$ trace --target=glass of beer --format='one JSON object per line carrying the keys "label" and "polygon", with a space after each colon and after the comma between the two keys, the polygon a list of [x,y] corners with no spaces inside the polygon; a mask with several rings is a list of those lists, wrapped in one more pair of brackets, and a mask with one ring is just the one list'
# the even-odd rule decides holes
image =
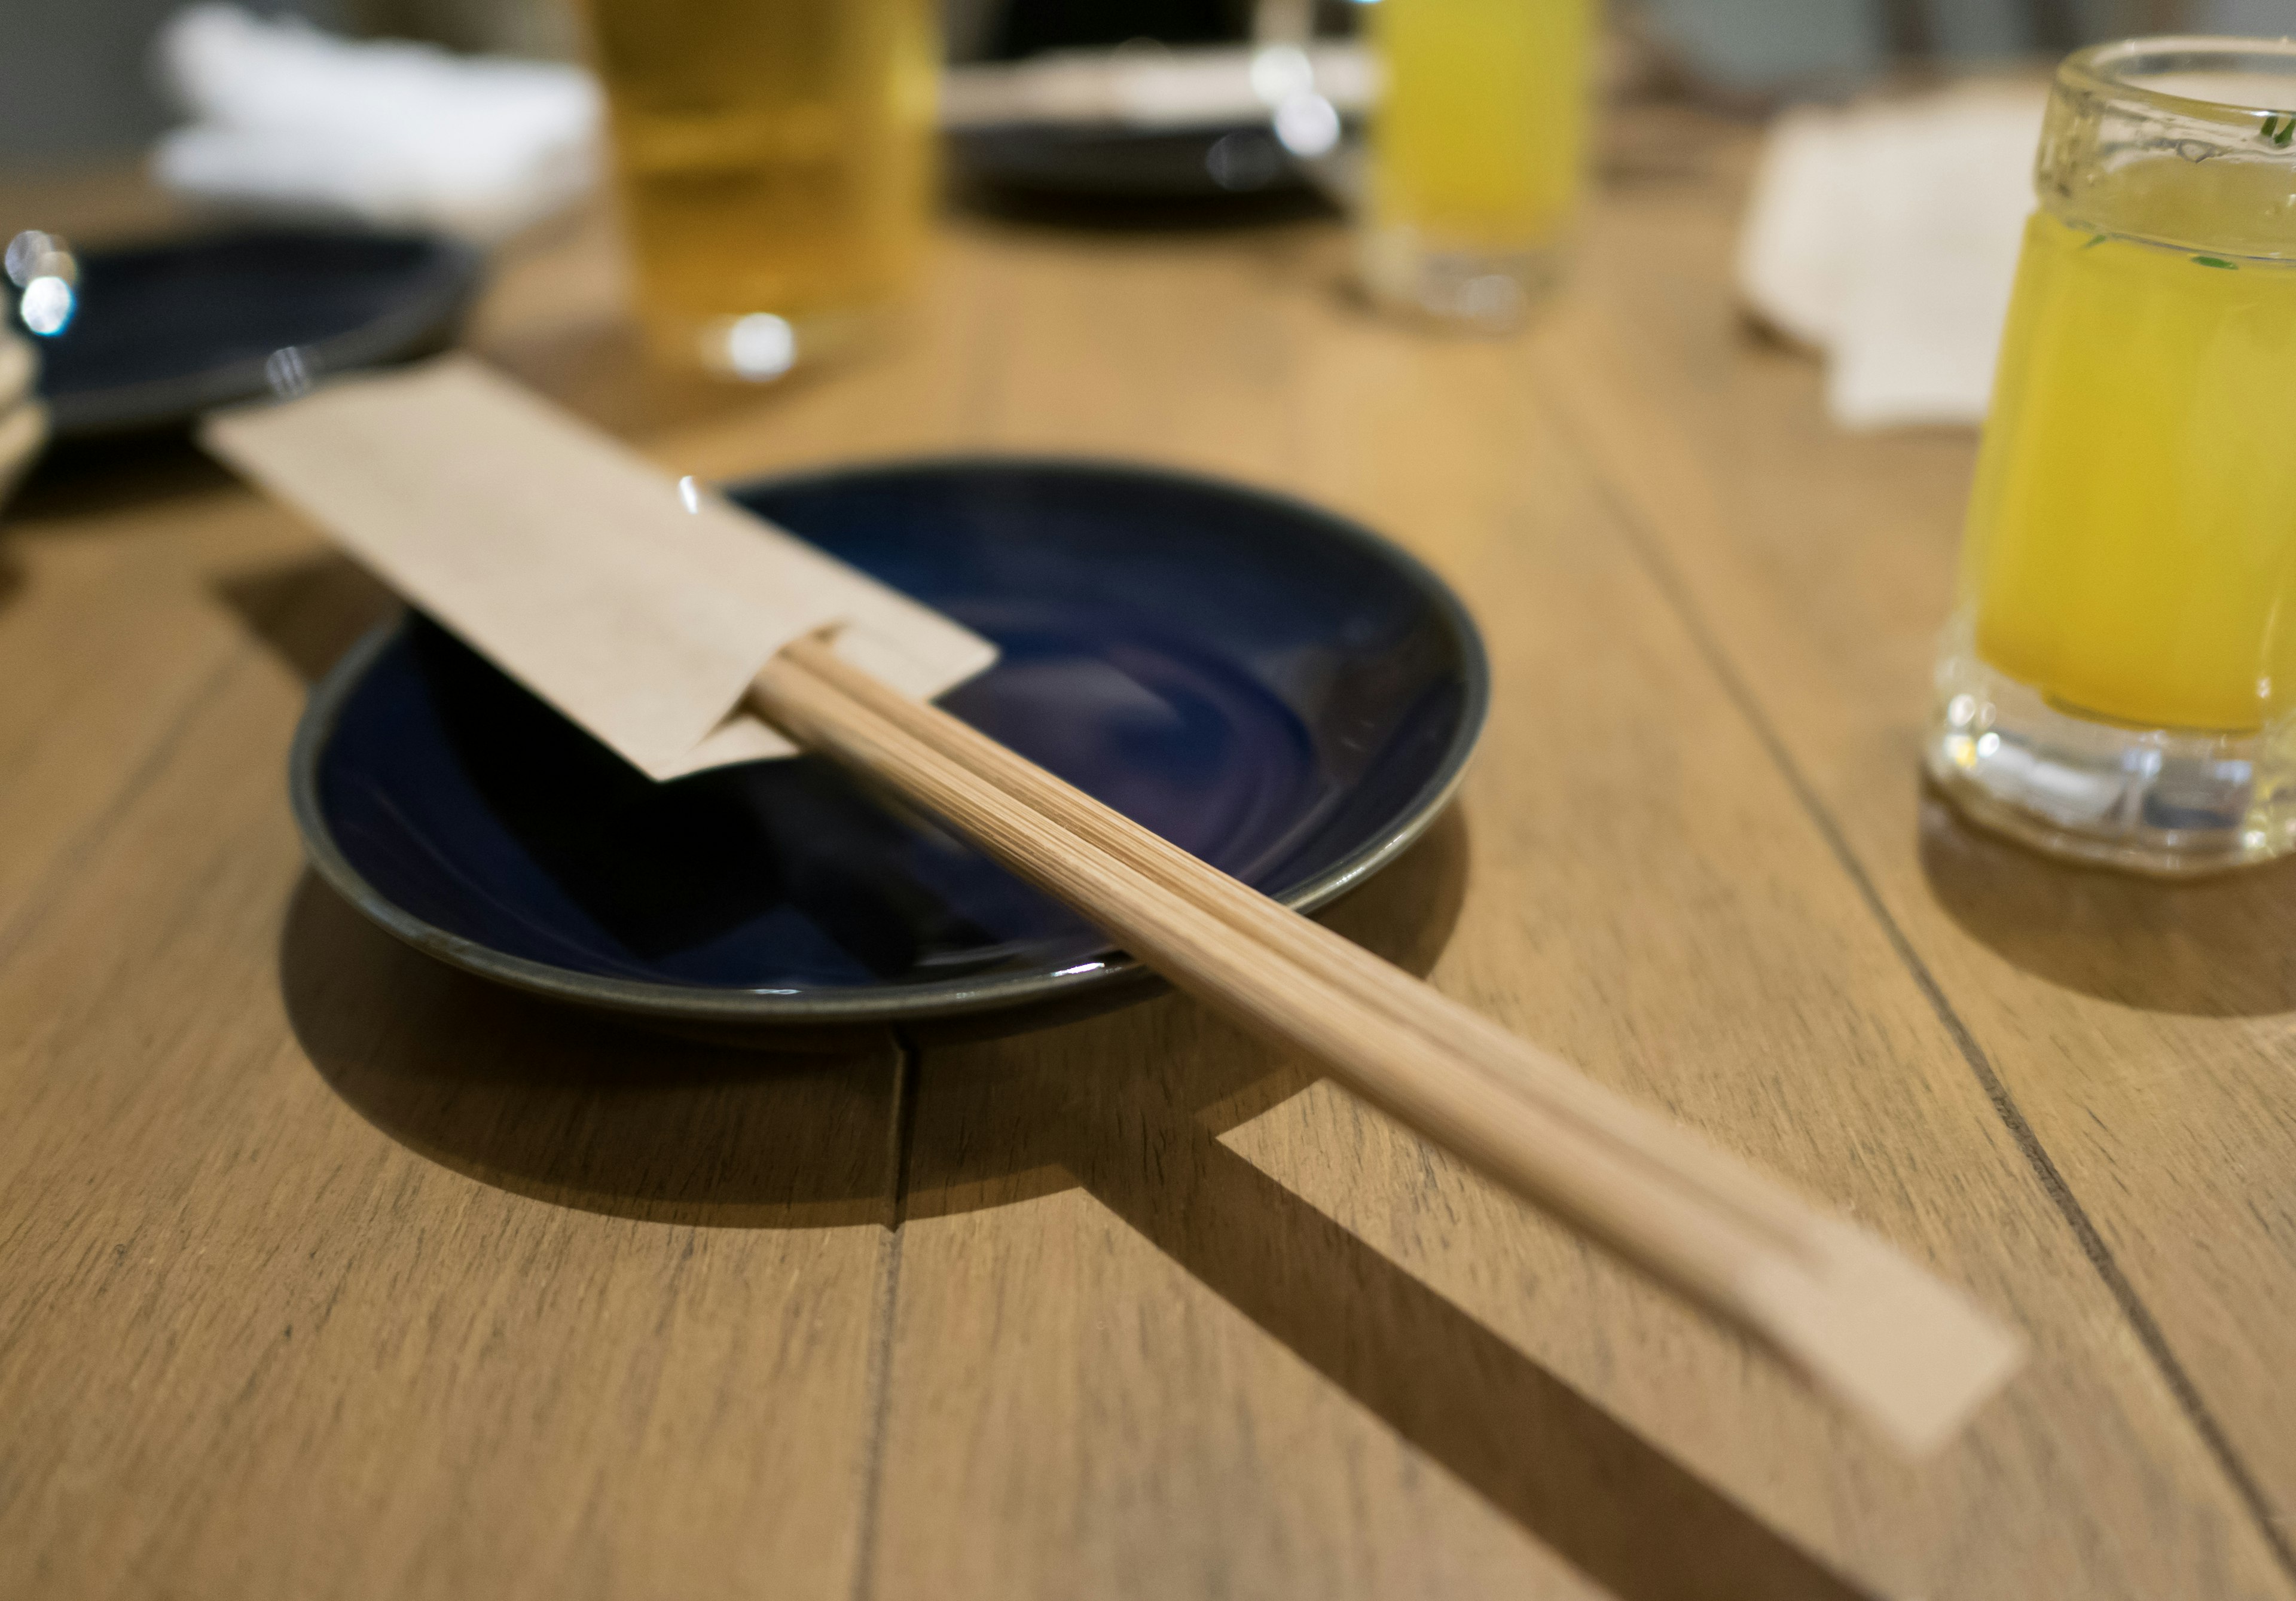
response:
{"label": "glass of beer", "polygon": [[1497,330],[1511,327],[1558,275],[1562,242],[1581,194],[1589,113],[1593,0],[1379,0],[1369,23],[1383,82],[1371,133],[1371,164],[1358,249],[1367,292],[1382,305],[1449,323]]}
{"label": "glass of beer", "polygon": [[900,299],[922,257],[929,219],[938,66],[937,12],[929,0],[586,0],[592,49],[606,90],[623,226],[635,267],[637,308],[651,346],[665,361],[751,380],[765,380],[855,341]]}
{"label": "glass of beer", "polygon": [[1940,785],[1977,820],[2061,854],[2160,874],[2192,874],[2281,855],[2296,846],[2296,42],[2163,37],[2103,45],[2074,54],[2057,72],[2036,172],[2039,205],[2029,223],[1964,535],[1958,603],[1941,646],[1927,764]]}

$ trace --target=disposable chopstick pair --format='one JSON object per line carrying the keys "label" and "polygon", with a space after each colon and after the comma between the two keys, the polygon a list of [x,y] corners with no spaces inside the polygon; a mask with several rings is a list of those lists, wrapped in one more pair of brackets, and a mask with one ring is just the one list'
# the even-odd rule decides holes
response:
{"label": "disposable chopstick pair", "polygon": [[2017,1365],[2018,1341],[1886,1244],[1805,1203],[1420,982],[1157,838],[926,703],[994,661],[994,647],[947,618],[647,462],[477,363],[450,357],[421,368],[343,381],[290,404],[210,418],[201,432],[209,447],[317,522],[406,595],[639,769],[664,781],[723,763],[794,752],[786,735],[871,774],[1102,925],[1122,948],[1218,1009],[1321,1060],[1344,1082],[1505,1184],[1765,1342],[1909,1451],[1946,1439]]}
{"label": "disposable chopstick pair", "polygon": [[860,770],[952,824],[1008,868],[1087,914],[1127,950],[1185,989],[1254,1030],[1303,1048],[1359,1094],[1757,1337],[1912,1454],[1948,1439],[2020,1363],[2021,1342],[1881,1240],[1815,1210],[1744,1165],[1655,1118],[1412,976],[1170,844],[939,710],[890,691],[814,636],[787,645],[753,681],[749,704],[801,743]]}

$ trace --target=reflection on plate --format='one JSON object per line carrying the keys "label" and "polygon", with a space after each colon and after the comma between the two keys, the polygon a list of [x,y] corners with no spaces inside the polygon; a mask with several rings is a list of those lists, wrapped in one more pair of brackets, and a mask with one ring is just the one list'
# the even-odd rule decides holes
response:
{"label": "reflection on plate", "polygon": [[264,227],[128,249],[72,252],[72,278],[27,273],[11,316],[41,333],[39,387],[59,440],[181,426],[204,409],[273,393],[298,391],[324,375],[426,354],[448,341],[479,283],[480,260],[475,250],[441,236]]}
{"label": "reflection on plate", "polygon": [[[1146,978],[1086,924],[924,820],[880,804],[840,771],[811,759],[751,764],[654,785],[432,624],[418,616],[371,635],[314,693],[291,760],[294,809],[317,870],[372,918],[439,957],[512,985],[669,1024],[738,1029],[912,1022],[1037,1008],[1080,1010],[1142,992]],[[736,487],[732,497],[996,641],[999,665],[944,699],[948,710],[1206,859],[1298,907],[1325,903],[1389,861],[1437,815],[1460,776],[1482,721],[1488,674],[1472,622],[1439,579],[1383,539],[1303,504],[1215,481],[1138,467],[985,459],[858,468]]]}

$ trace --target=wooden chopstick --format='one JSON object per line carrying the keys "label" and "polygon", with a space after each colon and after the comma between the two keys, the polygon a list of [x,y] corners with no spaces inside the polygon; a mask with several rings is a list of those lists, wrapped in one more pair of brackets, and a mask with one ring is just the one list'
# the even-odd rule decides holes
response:
{"label": "wooden chopstick", "polygon": [[1006,866],[1087,914],[1138,960],[1251,1029],[1308,1050],[1365,1097],[1760,1340],[1914,1455],[1936,1448],[2007,1377],[2021,1359],[2020,1341],[1879,1239],[1813,1209],[1786,1190],[1346,940],[1201,862],[939,710],[898,695],[813,638],[786,647],[752,684],[750,704],[807,745],[855,767],[953,824]]}

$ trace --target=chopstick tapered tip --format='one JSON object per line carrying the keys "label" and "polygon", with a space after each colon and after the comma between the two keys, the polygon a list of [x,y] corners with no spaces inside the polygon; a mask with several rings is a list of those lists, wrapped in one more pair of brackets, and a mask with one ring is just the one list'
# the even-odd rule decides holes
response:
{"label": "chopstick tapered tip", "polygon": [[1847,1225],[1832,1225],[1813,1265],[1774,1260],[1755,1270],[1749,1299],[1775,1314],[1763,1319],[1777,1345],[1822,1388],[1874,1427],[1909,1459],[1928,1457],[1950,1441],[2021,1367],[2027,1351],[2023,1337],[1890,1246]]}

